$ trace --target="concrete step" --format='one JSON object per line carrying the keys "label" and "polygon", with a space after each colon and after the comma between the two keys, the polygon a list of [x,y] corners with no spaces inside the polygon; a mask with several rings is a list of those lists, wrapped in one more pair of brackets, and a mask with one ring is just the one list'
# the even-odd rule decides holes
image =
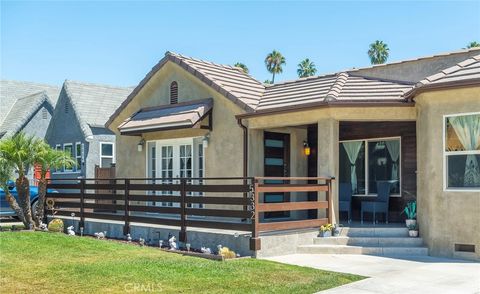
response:
{"label": "concrete step", "polygon": [[341,227],[340,230],[340,236],[357,237],[408,237],[408,229],[405,227]]}
{"label": "concrete step", "polygon": [[419,247],[424,244],[422,238],[402,237],[354,237],[340,236],[338,237],[325,237],[327,238],[318,237],[313,239],[313,244],[320,245],[339,245],[362,246],[387,247]]}
{"label": "concrete step", "polygon": [[394,247],[366,246],[359,246],[337,245],[303,245],[297,247],[297,253],[314,254],[363,254],[368,255],[391,256],[428,256],[428,247]]}

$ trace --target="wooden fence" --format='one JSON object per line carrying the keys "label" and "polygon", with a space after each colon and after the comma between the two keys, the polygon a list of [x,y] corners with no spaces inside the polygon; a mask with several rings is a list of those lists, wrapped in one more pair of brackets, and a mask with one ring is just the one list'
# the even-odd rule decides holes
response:
{"label": "wooden fence", "polygon": [[[331,178],[209,178],[141,179],[135,178],[99,180],[95,179],[73,179],[51,180],[47,188],[56,191],[47,193],[47,199],[54,199],[46,202],[46,215],[72,216],[73,212],[79,219],[79,226],[83,227],[86,218],[123,222],[125,235],[130,232],[130,223],[137,223],[176,226],[180,228],[179,241],[187,242],[187,227],[234,230],[252,233],[250,245],[251,250],[259,250],[261,246],[259,236],[260,232],[317,227],[330,222],[331,212]],[[286,202],[278,203],[261,203],[261,194],[268,192],[287,193],[288,192],[325,192],[325,200],[319,201]],[[265,222],[261,221],[261,213],[277,211],[313,210],[326,210],[325,217],[318,217],[314,219],[274,221]],[[280,181],[284,184],[265,184],[267,180]],[[295,181],[305,181],[310,184],[296,184]]]}

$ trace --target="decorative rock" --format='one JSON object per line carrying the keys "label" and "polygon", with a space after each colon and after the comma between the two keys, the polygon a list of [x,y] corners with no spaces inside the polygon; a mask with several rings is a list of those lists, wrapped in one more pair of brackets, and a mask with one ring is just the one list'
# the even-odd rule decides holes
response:
{"label": "decorative rock", "polygon": [[127,233],[126,238],[129,243],[132,241],[132,238],[130,234],[128,234]]}
{"label": "decorative rock", "polygon": [[105,234],[102,232],[96,232],[95,234],[94,232],[94,236],[98,239],[103,239],[105,238]]}
{"label": "decorative rock", "polygon": [[207,254],[211,254],[211,249],[206,247],[201,247],[201,252]]}
{"label": "decorative rock", "polygon": [[140,237],[139,240],[140,247],[141,246],[145,246],[145,239]]}
{"label": "decorative rock", "polygon": [[41,223],[39,227],[40,229],[40,230],[44,231],[48,231],[48,229],[47,224],[43,223]]}

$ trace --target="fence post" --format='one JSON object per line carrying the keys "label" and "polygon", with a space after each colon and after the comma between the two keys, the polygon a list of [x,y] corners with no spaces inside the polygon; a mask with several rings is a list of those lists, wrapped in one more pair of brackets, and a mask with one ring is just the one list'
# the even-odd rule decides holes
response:
{"label": "fence post", "polygon": [[181,220],[181,226],[179,234],[179,241],[185,243],[187,242],[186,225],[186,179],[182,178],[180,181],[180,200],[181,212],[180,216]]}
{"label": "fence post", "polygon": [[259,237],[258,236],[259,234],[258,229],[259,219],[258,204],[259,200],[258,185],[258,179],[255,178],[253,187],[254,187],[252,192],[253,194],[253,198],[251,202],[253,213],[252,218],[252,236],[250,239],[250,250],[255,251],[257,251],[261,249],[261,241]]}
{"label": "fence post", "polygon": [[[130,181],[129,179],[125,179],[124,182],[125,187],[124,188],[124,222],[125,220],[124,229],[124,235],[126,235],[130,233],[130,229],[129,212],[129,189]],[[115,179],[115,183],[116,185],[116,181]]]}
{"label": "fence post", "polygon": [[80,215],[79,228],[84,227],[84,204],[85,198],[84,200],[85,190],[85,179],[80,179]]}

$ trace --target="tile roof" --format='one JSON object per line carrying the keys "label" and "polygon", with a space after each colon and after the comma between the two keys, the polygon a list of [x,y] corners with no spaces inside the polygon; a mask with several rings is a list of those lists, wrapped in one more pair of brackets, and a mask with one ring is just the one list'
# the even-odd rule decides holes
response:
{"label": "tile roof", "polygon": [[463,61],[451,67],[445,69],[440,72],[430,76],[424,79],[417,83],[416,88],[428,85],[432,85],[450,83],[461,82],[467,80],[480,79],[480,54]]}
{"label": "tile roof", "polygon": [[0,134],[8,136],[16,134],[29,120],[32,115],[37,111],[44,102],[47,102],[53,111],[53,107],[50,103],[48,95],[46,91],[43,91],[17,99],[6,116],[4,122],[0,126]]}
{"label": "tile roof", "polygon": [[44,84],[28,82],[18,81],[4,80],[0,80],[0,123],[2,123],[10,111],[12,107],[18,99],[27,96],[44,91],[45,91],[53,107],[56,103],[60,92],[60,87]]}
{"label": "tile roof", "polygon": [[70,99],[81,126],[82,130],[87,137],[92,135],[91,127],[99,127],[104,128],[108,118],[126,98],[133,88],[118,87],[66,80],[63,86],[67,95]]}
{"label": "tile roof", "polygon": [[414,86],[410,83],[383,80],[353,75],[346,72],[342,72],[337,74],[305,78],[294,81],[267,86],[265,93],[255,111],[263,111],[272,110],[280,108],[300,106],[307,104],[318,103],[341,102],[361,102],[384,101],[403,101],[403,95]]}

